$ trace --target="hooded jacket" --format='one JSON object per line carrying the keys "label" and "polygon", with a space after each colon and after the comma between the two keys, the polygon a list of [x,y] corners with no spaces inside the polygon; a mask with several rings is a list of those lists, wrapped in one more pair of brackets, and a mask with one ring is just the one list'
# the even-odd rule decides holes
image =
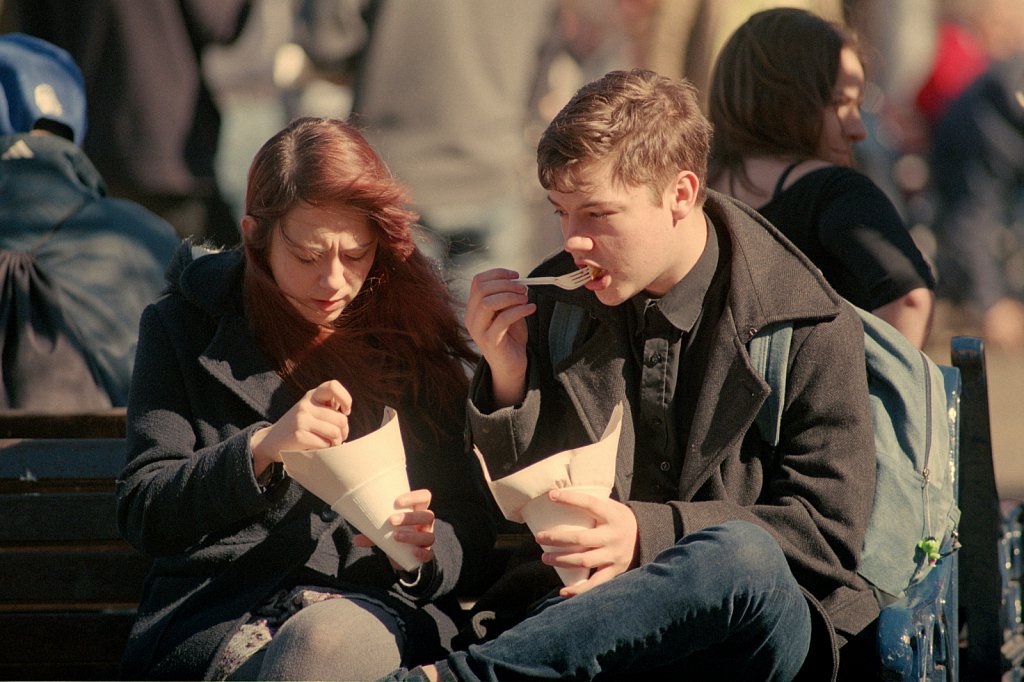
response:
{"label": "hooded jacket", "polygon": [[0,136],[0,275],[3,283],[0,305],[0,347],[4,347],[0,406],[65,411],[126,405],[131,377],[140,314],[162,292],[165,271],[180,241],[170,224],[137,204],[107,196],[104,180],[80,148],[56,135],[21,134]]}
{"label": "hooded jacket", "polygon": [[[117,484],[119,528],[129,542],[155,558],[123,662],[126,677],[203,678],[221,646],[258,605],[279,590],[302,583],[360,591],[385,601],[400,613],[410,631],[432,633],[452,627],[445,612],[455,613],[454,592],[461,578],[472,575],[493,542],[494,531],[476,461],[465,451],[462,431],[444,435],[440,446],[416,447],[405,437],[408,474],[413,488],[430,488],[435,516],[435,560],[414,588],[402,588],[385,556],[377,549],[356,548],[352,543],[353,529],[323,502],[287,476],[263,490],[254,477],[249,441],[253,432],[279,419],[297,401],[260,350],[243,310],[242,279],[245,264],[240,249],[194,258],[186,245],[170,269],[168,291],[142,315],[136,367],[128,409],[127,463]],[[400,424],[405,435],[423,436],[414,442],[433,442],[417,408],[398,404]],[[444,641],[410,642],[433,656]]]}

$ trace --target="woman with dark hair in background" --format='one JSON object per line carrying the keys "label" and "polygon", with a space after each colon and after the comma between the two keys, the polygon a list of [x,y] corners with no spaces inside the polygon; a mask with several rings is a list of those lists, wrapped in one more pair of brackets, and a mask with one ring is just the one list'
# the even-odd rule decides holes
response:
{"label": "woman with dark hair in background", "polygon": [[853,145],[867,136],[860,114],[865,78],[855,39],[844,27],[801,9],[777,8],[755,13],[727,40],[716,61],[709,96],[709,116],[715,130],[708,184],[755,208],[788,237],[819,267],[830,284],[850,302],[886,320],[921,348],[925,345],[932,326],[935,278],[892,202],[873,181],[853,168]]}
{"label": "woman with dark hair in background", "polygon": [[[240,249],[194,257],[186,245],[170,272],[170,291],[144,312],[128,413],[128,461],[118,485],[118,519],[124,536],[155,559],[124,661],[126,676],[190,679],[374,679],[404,661],[435,660],[457,628],[454,589],[491,547],[494,531],[475,461],[462,444],[468,365],[474,358],[436,270],[414,245],[411,229],[416,215],[406,208],[406,194],[358,131],[338,120],[305,118],[295,121],[261,147],[250,169]],[[320,500],[283,472],[280,451],[328,447],[366,434],[380,425],[386,405],[398,410],[412,490],[396,500],[395,537],[414,546],[422,568],[406,574]]]}

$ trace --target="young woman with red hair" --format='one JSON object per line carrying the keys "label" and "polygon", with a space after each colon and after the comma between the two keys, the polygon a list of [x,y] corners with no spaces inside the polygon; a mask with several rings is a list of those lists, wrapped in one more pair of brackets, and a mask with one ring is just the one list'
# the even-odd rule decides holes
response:
{"label": "young woman with red hair", "polygon": [[[295,121],[262,146],[250,168],[241,249],[197,255],[187,244],[170,270],[168,292],[143,313],[128,412],[128,460],[118,487],[118,520],[124,537],[155,559],[124,661],[126,676],[222,679],[375,679],[406,661],[434,660],[457,628],[456,585],[475,572],[493,541],[494,530],[477,464],[463,444],[467,367],[475,360],[436,268],[416,248],[405,193],[358,131],[338,120],[305,118]],[[364,435],[381,423],[385,405],[398,410],[412,491],[396,499],[395,532],[425,562],[417,573],[406,574],[318,498],[283,473],[280,451],[326,447]]]}

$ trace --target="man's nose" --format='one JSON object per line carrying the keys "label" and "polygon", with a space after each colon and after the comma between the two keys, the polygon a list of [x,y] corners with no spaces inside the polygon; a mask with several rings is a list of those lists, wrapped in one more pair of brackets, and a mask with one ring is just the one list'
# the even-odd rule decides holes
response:
{"label": "man's nose", "polygon": [[591,239],[583,235],[575,234],[570,234],[564,238],[564,251],[574,254],[583,254],[588,252],[593,248],[593,243]]}
{"label": "man's nose", "polygon": [[581,228],[580,222],[568,217],[561,225],[562,229],[564,250],[571,253],[580,253],[588,251],[593,247],[592,241]]}

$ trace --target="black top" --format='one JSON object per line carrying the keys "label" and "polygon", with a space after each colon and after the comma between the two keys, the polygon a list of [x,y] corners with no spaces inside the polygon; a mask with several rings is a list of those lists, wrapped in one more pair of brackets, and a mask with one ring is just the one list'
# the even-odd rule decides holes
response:
{"label": "black top", "polygon": [[700,330],[713,330],[717,323],[727,287],[727,277],[721,276],[727,266],[727,259],[720,258],[719,234],[708,217],[708,239],[705,249],[692,269],[661,298],[651,298],[642,293],[631,298],[630,305],[622,306],[632,347],[632,363],[628,363],[623,371],[635,373],[638,390],[633,414],[636,449],[631,499],[663,503],[676,497],[697,394],[702,378],[701,370],[706,364],[706,350],[700,342],[710,343],[710,333],[700,334]]}
{"label": "black top", "polygon": [[922,287],[934,289],[935,279],[930,267],[913,241],[893,203],[867,176],[850,168],[831,166],[804,175],[758,210],[816,264],[836,291],[854,304],[866,310],[873,310],[897,299],[914,289]]}

